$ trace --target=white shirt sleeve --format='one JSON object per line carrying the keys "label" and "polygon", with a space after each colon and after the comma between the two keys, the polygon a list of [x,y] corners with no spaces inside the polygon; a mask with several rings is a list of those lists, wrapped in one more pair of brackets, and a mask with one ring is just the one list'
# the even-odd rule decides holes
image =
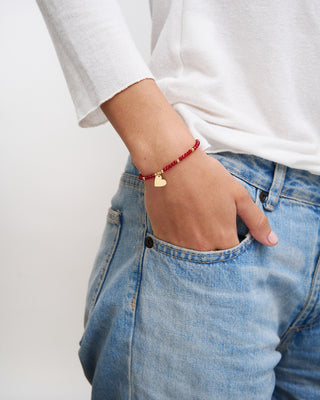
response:
{"label": "white shirt sleeve", "polygon": [[154,78],[149,68],[136,48],[118,4],[116,0],[36,0],[45,21],[52,40],[66,80],[76,111],[79,127],[92,127],[107,122],[107,118],[100,108],[101,104],[129,86],[145,78]]}

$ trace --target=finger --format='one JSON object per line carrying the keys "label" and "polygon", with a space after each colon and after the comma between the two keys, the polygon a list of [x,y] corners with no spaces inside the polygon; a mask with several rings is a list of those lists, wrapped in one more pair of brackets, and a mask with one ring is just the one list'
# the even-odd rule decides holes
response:
{"label": "finger", "polygon": [[248,228],[253,237],[258,241],[263,244],[269,246],[273,246],[278,243],[278,239],[277,235],[273,232],[269,224],[268,220],[266,216],[252,200],[248,192],[244,189],[236,201],[237,213],[242,219]]}

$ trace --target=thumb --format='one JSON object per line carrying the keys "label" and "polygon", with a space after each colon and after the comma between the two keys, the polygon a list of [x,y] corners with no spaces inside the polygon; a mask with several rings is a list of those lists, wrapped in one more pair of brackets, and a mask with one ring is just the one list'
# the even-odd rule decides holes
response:
{"label": "thumb", "polygon": [[237,213],[241,218],[248,228],[253,237],[258,241],[263,244],[269,246],[273,246],[278,243],[278,239],[277,235],[273,232],[269,224],[268,220],[266,216],[252,200],[248,192],[244,189],[240,196],[239,195],[236,201]]}

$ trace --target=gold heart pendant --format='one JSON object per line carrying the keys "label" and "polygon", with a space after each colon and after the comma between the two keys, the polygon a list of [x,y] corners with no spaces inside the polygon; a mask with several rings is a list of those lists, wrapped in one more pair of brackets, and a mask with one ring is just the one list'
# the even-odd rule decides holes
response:
{"label": "gold heart pendant", "polygon": [[155,176],[154,187],[162,187],[166,185],[167,183],[168,182],[164,179],[163,179],[161,175],[157,175]]}

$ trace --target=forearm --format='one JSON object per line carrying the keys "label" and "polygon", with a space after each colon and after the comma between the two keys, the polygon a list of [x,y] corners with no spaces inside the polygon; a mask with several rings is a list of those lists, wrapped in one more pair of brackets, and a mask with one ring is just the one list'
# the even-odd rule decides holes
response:
{"label": "forearm", "polygon": [[182,120],[166,99],[158,87],[153,79],[145,79],[129,87],[101,105],[101,108],[116,130],[127,147],[137,168],[144,174],[155,172],[190,148],[194,143],[193,137]]}

